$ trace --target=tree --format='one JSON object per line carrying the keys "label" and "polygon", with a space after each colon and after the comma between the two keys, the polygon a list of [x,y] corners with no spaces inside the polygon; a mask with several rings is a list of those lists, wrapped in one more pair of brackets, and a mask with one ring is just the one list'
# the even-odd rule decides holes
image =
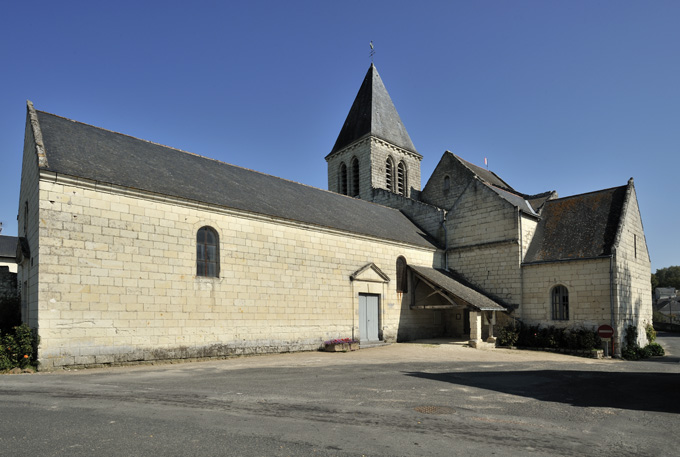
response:
{"label": "tree", "polygon": [[652,275],[652,285],[654,288],[654,282],[656,278],[657,283],[656,287],[672,287],[676,289],[680,289],[680,266],[671,266],[666,268],[657,269],[656,273]]}

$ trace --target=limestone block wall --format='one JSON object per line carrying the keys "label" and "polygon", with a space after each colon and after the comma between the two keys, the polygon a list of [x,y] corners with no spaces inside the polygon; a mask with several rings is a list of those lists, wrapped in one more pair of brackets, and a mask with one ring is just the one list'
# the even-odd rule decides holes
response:
{"label": "limestone block wall", "polygon": [[475,181],[467,188],[447,215],[447,255],[449,268],[462,274],[473,283],[510,304],[518,304],[520,300],[520,255],[518,222],[516,209],[480,182]]}
{"label": "limestone block wall", "polygon": [[22,321],[33,328],[38,327],[37,308],[39,287],[38,286],[39,261],[40,253],[38,246],[39,228],[38,224],[40,207],[39,196],[39,178],[38,165],[40,161],[44,159],[44,145],[35,113],[29,110],[26,122],[19,201],[18,206],[18,236],[26,238],[30,251],[30,257],[17,266],[17,285],[21,298]]}
{"label": "limestone block wall", "polygon": [[328,189],[333,192],[341,193],[341,175],[340,170],[343,163],[347,168],[347,183],[348,195],[353,196],[352,161],[355,156],[359,162],[359,198],[370,201],[371,193],[371,171],[370,148],[370,138],[366,137],[337,152],[327,159],[328,163]]}
{"label": "limestone block wall", "polygon": [[[549,325],[572,328],[581,326],[592,329],[604,324],[611,325],[610,283],[609,270],[610,262],[609,258],[523,265],[522,270],[522,302],[518,315],[525,323]],[[552,320],[551,289],[561,284],[568,289],[569,309],[569,320]]]}
{"label": "limestone block wall", "polygon": [[616,289],[615,301],[616,318],[619,327],[615,330],[622,335],[628,325],[636,326],[638,330],[638,344],[643,346],[648,343],[645,332],[646,326],[652,324],[651,264],[646,243],[641,217],[634,187],[630,184],[628,188],[623,214],[623,218],[617,237],[615,257],[614,281]]}
{"label": "limestone block wall", "polygon": [[526,255],[527,250],[530,245],[536,230],[538,223],[538,219],[520,212],[520,220],[521,236],[520,240],[521,244],[521,256],[522,262]]}
{"label": "limestone block wall", "polygon": [[[469,169],[463,166],[451,153],[447,151],[443,155],[420,195],[422,201],[435,206],[449,210],[455,205],[458,199],[475,179]],[[445,187],[445,178],[449,177],[449,188]]]}
{"label": "limestone block wall", "polygon": [[449,268],[461,274],[467,279],[488,293],[493,295],[507,304],[519,304],[521,296],[520,279],[520,270],[518,262],[518,247],[516,243],[505,243],[471,248],[448,250],[448,262]]}
{"label": "limestone block wall", "polygon": [[405,185],[406,197],[411,197],[413,191],[421,191],[421,185],[420,162],[422,158],[418,155],[412,153],[377,138],[371,138],[371,152],[372,184],[374,188],[379,188],[389,190],[386,181],[386,162],[388,157],[392,158],[394,163],[393,182],[394,191],[396,192],[397,166],[400,161],[404,163],[406,170],[406,180]]}
{"label": "limestone block wall", "polygon": [[442,209],[426,204],[414,199],[405,197],[383,189],[374,189],[373,196],[373,202],[379,204],[400,210],[403,213],[412,221],[441,244],[444,245],[444,234],[442,224],[446,212]]}
{"label": "limestone block wall", "polygon": [[392,157],[395,165],[394,179],[396,183],[396,167],[400,161],[404,162],[406,169],[406,197],[411,196],[412,192],[418,192],[421,188],[420,164],[421,156],[397,147],[389,143],[374,137],[366,137],[337,152],[327,159],[328,163],[328,189],[334,192],[341,193],[341,164],[343,163],[347,166],[348,174],[348,191],[351,196],[353,187],[351,163],[354,157],[358,158],[360,167],[359,176],[359,198],[370,201],[372,197],[372,188],[387,188],[385,164],[388,156]]}
{"label": "limestone block wall", "polygon": [[[38,323],[41,339],[39,358],[44,368],[66,365],[100,363],[314,349],[325,339],[355,336],[358,331],[358,292],[380,293],[381,331],[385,340],[396,340],[398,332],[418,325],[422,318],[402,304],[396,290],[396,259],[402,254],[410,264],[441,266],[434,250],[400,244],[208,207],[60,177],[46,175],[40,183],[40,293],[36,303],[41,316]],[[196,232],[207,224],[220,234],[220,278],[196,277]],[[371,261],[393,280],[386,283],[353,284],[348,277]]]}

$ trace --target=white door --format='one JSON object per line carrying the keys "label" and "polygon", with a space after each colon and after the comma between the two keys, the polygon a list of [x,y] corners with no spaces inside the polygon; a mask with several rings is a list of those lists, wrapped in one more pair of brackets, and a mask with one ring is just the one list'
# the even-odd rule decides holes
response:
{"label": "white door", "polygon": [[379,341],[379,315],[378,311],[379,307],[379,295],[359,294],[359,321],[360,341]]}

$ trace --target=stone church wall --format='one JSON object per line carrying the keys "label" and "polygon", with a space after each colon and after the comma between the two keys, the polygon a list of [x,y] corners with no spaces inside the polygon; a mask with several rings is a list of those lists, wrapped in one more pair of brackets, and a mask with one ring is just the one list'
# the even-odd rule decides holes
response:
{"label": "stone church wall", "polygon": [[406,187],[407,197],[412,195],[412,192],[419,192],[421,187],[420,164],[420,158],[414,154],[373,137],[366,137],[335,153],[328,160],[328,189],[333,192],[342,193],[340,174],[341,164],[343,163],[347,166],[348,194],[353,196],[353,188],[351,162],[355,156],[359,162],[359,198],[371,202],[373,188],[387,188],[385,164],[388,156],[393,158],[395,167],[393,180],[396,184],[396,168],[400,161],[403,161],[406,167]]}
{"label": "stone church wall", "polygon": [[[358,336],[358,292],[380,293],[380,325],[384,340],[391,341],[417,327],[421,319],[396,293],[396,258],[402,254],[410,264],[433,266],[434,250],[420,248],[260,217],[149,196],[68,179],[52,177],[41,181],[40,240],[40,333],[42,340],[38,356],[45,369],[65,365],[101,363],[315,349],[326,339]],[[207,224],[220,234],[220,278],[196,277],[196,232]],[[350,275],[372,261],[392,280],[386,284],[351,282]]]}
{"label": "stone church wall", "polygon": [[[40,252],[38,248],[38,238],[41,230],[38,224],[40,203],[39,198],[39,184],[38,161],[44,157],[44,150],[37,120],[28,115],[26,122],[18,216],[18,236],[26,239],[30,252],[30,258],[25,259],[17,268],[17,285],[21,298],[22,321],[35,329],[38,325],[38,298],[41,291],[38,284],[39,262]],[[46,284],[42,289],[47,289]]]}
{"label": "stone church wall", "polygon": [[621,326],[615,331],[624,337],[627,325],[632,325],[638,328],[638,344],[642,346],[648,344],[645,332],[646,326],[652,323],[651,265],[635,190],[633,186],[629,185],[625,207],[623,211],[624,217],[619,230],[615,254],[614,284],[617,290],[616,299],[617,321]]}
{"label": "stone church wall", "polygon": [[386,162],[388,157],[392,158],[394,162],[393,181],[394,192],[396,192],[397,172],[397,166],[402,160],[406,169],[406,197],[412,197],[412,191],[420,191],[421,187],[420,162],[420,158],[406,150],[397,147],[379,139],[371,138],[372,184],[374,188],[378,188],[387,189],[386,174]]}
{"label": "stone church wall", "polygon": [[442,224],[444,217],[445,211],[439,208],[408,198],[396,194],[383,189],[374,189],[372,202],[399,210],[418,226],[441,244],[443,245],[444,241],[444,237]]}
{"label": "stone church wall", "polygon": [[356,157],[359,162],[359,198],[370,201],[371,191],[371,171],[370,148],[370,139],[366,138],[352,144],[346,148],[335,153],[328,161],[328,188],[330,191],[342,194],[340,174],[341,164],[344,163],[347,168],[347,195],[352,196],[354,191],[353,187],[352,170],[351,166],[353,158]]}
{"label": "stone church wall", "polygon": [[454,209],[447,215],[447,234],[448,238],[447,253],[449,267],[465,276],[470,281],[509,304],[518,304],[520,300],[520,257],[516,209],[480,182],[473,182],[460,197]]}
{"label": "stone church wall", "polygon": [[[522,303],[517,316],[529,324],[553,325],[557,327],[575,328],[580,327],[594,329],[603,324],[611,324],[610,284],[609,269],[610,258],[582,260],[536,264],[530,264],[522,267],[522,284],[523,296]],[[551,292],[552,288],[561,284],[567,288],[569,301],[569,320],[555,320],[552,315]]]}

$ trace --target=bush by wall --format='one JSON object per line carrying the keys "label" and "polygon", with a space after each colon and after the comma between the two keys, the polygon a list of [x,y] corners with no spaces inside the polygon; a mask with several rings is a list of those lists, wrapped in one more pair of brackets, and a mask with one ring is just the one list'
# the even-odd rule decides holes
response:
{"label": "bush by wall", "polygon": [[21,318],[20,299],[18,295],[14,294],[7,294],[0,296],[0,332],[8,331],[12,328],[21,324]]}
{"label": "bush by wall", "polygon": [[7,331],[0,331],[0,371],[6,371],[15,368],[26,368],[37,365],[37,350],[39,339],[36,331],[29,328],[25,323],[14,327]]}
{"label": "bush by wall", "polygon": [[498,331],[497,343],[501,346],[514,346],[534,348],[566,349],[575,350],[589,350],[601,348],[601,340],[595,331],[583,328],[557,328],[553,326],[547,327],[543,327],[536,325],[530,326],[517,321],[513,324],[509,324]]}
{"label": "bush by wall", "polygon": [[656,338],[656,333],[651,325],[646,327],[647,338],[650,342],[646,347],[640,347],[637,342],[637,328],[631,325],[626,328],[625,340],[625,346],[622,351],[622,358],[629,360],[636,360],[648,358],[654,356],[662,356],[666,354],[662,346],[657,343],[653,342]]}

